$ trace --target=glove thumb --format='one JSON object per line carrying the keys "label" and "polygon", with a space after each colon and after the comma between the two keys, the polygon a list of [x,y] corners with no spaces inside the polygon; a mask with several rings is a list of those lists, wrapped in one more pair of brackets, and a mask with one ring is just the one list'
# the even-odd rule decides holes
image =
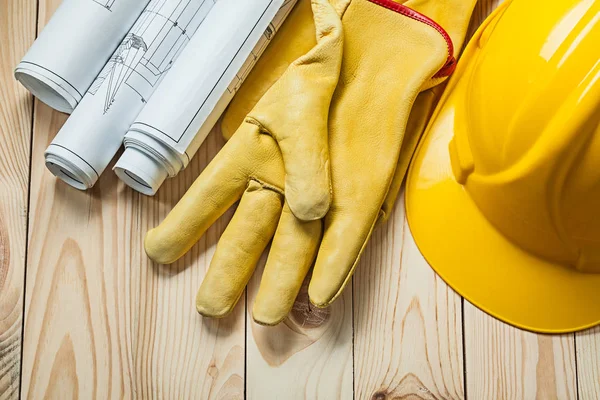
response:
{"label": "glove thumb", "polygon": [[272,135],[278,143],[281,150],[286,173],[285,194],[290,209],[297,218],[307,221],[322,218],[328,211],[331,199],[331,188],[327,126],[330,103],[339,78],[343,47],[343,31],[340,18],[333,6],[326,0],[311,0],[316,30],[317,44],[310,51],[293,62],[283,75],[268,91],[249,114],[246,121],[259,125],[262,132]]}

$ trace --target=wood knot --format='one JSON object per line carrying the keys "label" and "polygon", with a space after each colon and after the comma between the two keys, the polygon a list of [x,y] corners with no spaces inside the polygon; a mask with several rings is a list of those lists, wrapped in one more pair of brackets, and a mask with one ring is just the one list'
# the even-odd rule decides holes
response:
{"label": "wood knot", "polygon": [[219,374],[219,370],[214,359],[212,359],[208,369],[208,373],[213,379],[217,378]]}
{"label": "wood knot", "polygon": [[387,398],[387,392],[381,390],[374,393],[371,399],[374,400],[386,400]]}

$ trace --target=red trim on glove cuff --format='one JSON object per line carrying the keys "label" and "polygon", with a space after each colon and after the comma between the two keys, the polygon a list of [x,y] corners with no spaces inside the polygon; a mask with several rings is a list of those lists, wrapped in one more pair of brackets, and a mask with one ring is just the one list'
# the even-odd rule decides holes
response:
{"label": "red trim on glove cuff", "polygon": [[445,64],[434,76],[434,78],[439,78],[446,77],[452,74],[456,67],[456,60],[454,56],[454,48],[452,40],[450,36],[442,26],[428,17],[404,5],[397,3],[392,0],[368,0],[371,2],[399,13],[415,20],[426,24],[434,28],[442,35],[447,44],[448,52],[448,57]]}

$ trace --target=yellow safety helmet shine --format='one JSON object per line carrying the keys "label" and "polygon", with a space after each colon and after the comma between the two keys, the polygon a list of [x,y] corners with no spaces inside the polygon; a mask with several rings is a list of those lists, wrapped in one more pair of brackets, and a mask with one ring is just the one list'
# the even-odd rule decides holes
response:
{"label": "yellow safety helmet shine", "polygon": [[478,307],[506,322],[533,331],[554,333],[580,330],[600,323],[600,1],[590,0],[515,0],[506,2],[487,19],[467,47],[432,118],[409,172],[406,199],[408,220],[417,245],[430,264],[449,285]]}

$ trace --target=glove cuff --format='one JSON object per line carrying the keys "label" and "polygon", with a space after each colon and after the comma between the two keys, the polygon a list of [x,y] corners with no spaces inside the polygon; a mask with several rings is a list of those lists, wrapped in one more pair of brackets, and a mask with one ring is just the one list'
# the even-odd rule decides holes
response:
{"label": "glove cuff", "polygon": [[448,57],[446,62],[442,68],[432,77],[435,78],[442,78],[447,77],[452,74],[456,67],[456,60],[454,56],[454,46],[451,37],[442,26],[430,18],[404,5],[397,3],[392,0],[368,0],[371,2],[399,13],[420,22],[427,24],[439,32],[446,42],[448,49]]}

